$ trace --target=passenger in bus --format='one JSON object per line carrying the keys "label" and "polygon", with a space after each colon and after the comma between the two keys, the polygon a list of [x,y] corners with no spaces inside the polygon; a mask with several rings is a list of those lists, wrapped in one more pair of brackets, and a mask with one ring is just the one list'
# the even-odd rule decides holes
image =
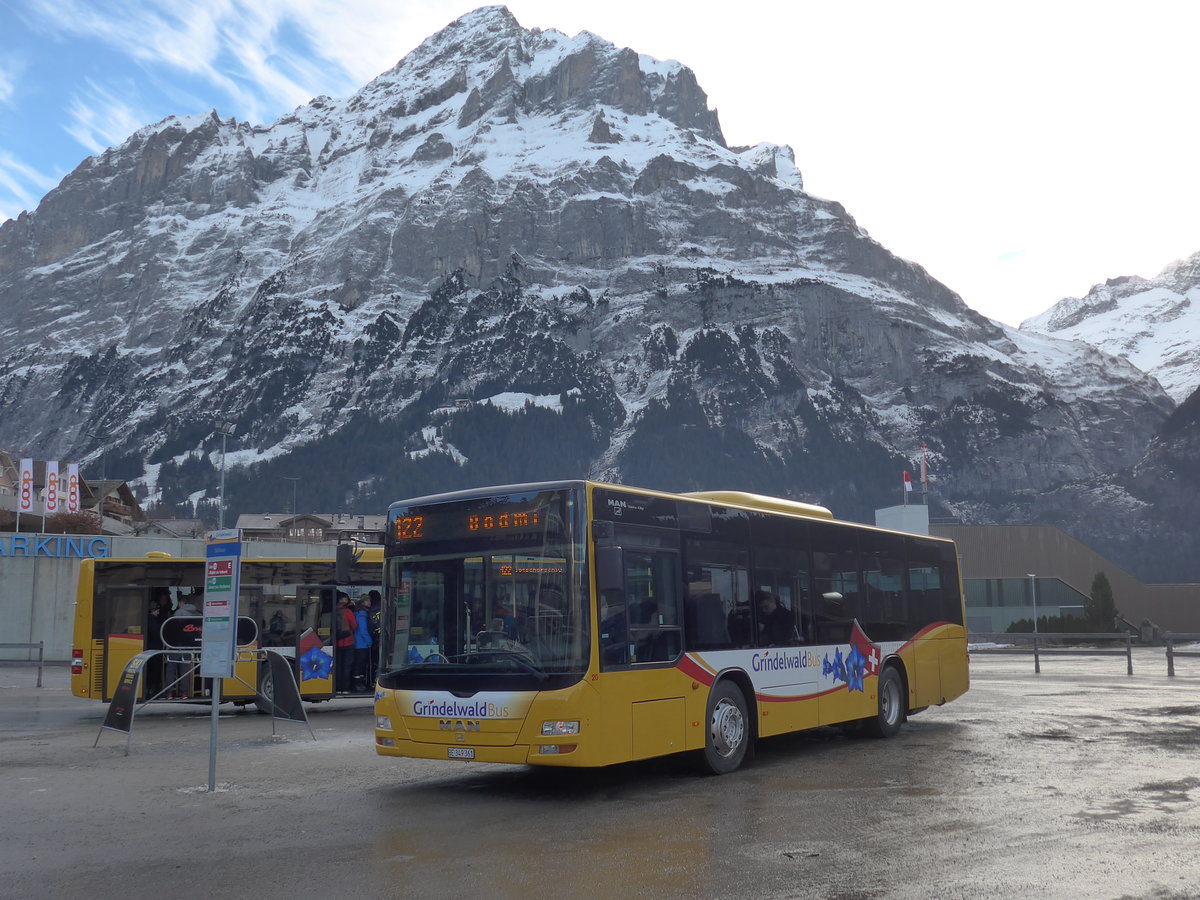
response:
{"label": "passenger in bus", "polygon": [[352,691],[355,659],[355,634],[357,622],[351,606],[350,597],[344,592],[338,591],[336,596],[337,606],[334,617],[335,627],[335,650],[336,668],[335,691],[346,693]]}
{"label": "passenger in bus", "polygon": [[[166,678],[169,691],[166,699],[190,699],[192,682],[194,655],[169,654],[168,658]],[[191,597],[181,595],[173,616],[199,616],[200,612]]]}
{"label": "passenger in bus", "polygon": [[751,644],[753,636],[752,611],[747,601],[739,599],[727,615],[727,628],[731,643],[735,646],[747,646]]}
{"label": "passenger in bus", "polygon": [[[151,651],[164,649],[161,634],[163,621],[171,616],[172,612],[169,589],[163,588],[158,591],[149,608],[144,650]],[[145,668],[146,696],[153,697],[162,689],[165,666],[162,655],[156,655],[148,661]]]}
{"label": "passenger in bus", "polygon": [[371,645],[368,662],[368,682],[372,685],[376,684],[380,647],[381,622],[382,624],[381,596],[379,591],[373,589],[368,592],[368,603],[367,608],[369,629],[371,637]]}
{"label": "passenger in bus", "polygon": [[759,613],[758,622],[760,645],[771,646],[778,646],[796,643],[795,623],[792,611],[781,605],[773,593],[765,590],[756,590],[755,598]]}
{"label": "passenger in bus", "polygon": [[[509,639],[517,640],[517,622],[512,612],[507,606],[499,605],[495,610],[495,616],[492,621],[492,630],[502,631]],[[496,628],[497,619],[500,623],[500,628]]]}
{"label": "passenger in bus", "polygon": [[365,598],[361,598],[355,606],[354,614],[356,622],[354,652],[355,659],[354,668],[354,691],[362,693],[372,692],[373,688],[373,682],[369,683],[371,645],[369,601]]}
{"label": "passenger in bus", "polygon": [[267,627],[268,639],[268,646],[283,646],[283,638],[286,628],[286,624],[282,611],[276,610],[271,617]]}
{"label": "passenger in bus", "polygon": [[491,621],[488,630],[482,631],[477,634],[475,640],[477,649],[484,650],[493,649],[491,650],[512,649],[516,646],[509,636],[502,617],[494,617]]}

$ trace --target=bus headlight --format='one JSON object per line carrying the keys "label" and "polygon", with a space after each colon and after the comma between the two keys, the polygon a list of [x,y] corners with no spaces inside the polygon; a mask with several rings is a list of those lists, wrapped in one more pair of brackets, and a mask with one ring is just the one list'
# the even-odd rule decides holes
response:
{"label": "bus headlight", "polygon": [[541,736],[553,736],[576,735],[580,733],[580,721],[547,721],[542,723],[541,730]]}
{"label": "bus headlight", "polygon": [[387,731],[392,731],[392,725],[389,716],[376,716],[376,728]]}

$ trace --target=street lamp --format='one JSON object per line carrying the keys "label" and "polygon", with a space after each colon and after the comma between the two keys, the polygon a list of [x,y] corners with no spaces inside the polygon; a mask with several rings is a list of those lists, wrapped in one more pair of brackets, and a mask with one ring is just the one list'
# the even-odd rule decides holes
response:
{"label": "street lamp", "polygon": [[227,438],[236,432],[236,423],[224,421],[216,423],[215,430],[222,435],[222,447],[221,470],[219,498],[219,513],[218,530],[224,530],[225,502],[226,444]]}
{"label": "street lamp", "polygon": [[1036,636],[1038,632],[1038,618],[1037,601],[1036,574],[1031,573],[1027,573],[1027,576],[1030,580],[1033,609],[1033,632]]}

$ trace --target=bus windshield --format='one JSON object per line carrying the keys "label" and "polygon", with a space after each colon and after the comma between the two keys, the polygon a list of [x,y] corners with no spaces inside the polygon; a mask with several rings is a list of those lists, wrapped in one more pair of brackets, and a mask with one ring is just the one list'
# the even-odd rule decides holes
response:
{"label": "bus windshield", "polygon": [[395,628],[384,628],[381,671],[496,674],[557,675],[583,672],[587,667],[589,648],[581,549],[574,540],[570,518],[575,494],[567,491],[542,491],[521,495],[495,496],[392,509],[389,559],[386,566],[386,615]]}

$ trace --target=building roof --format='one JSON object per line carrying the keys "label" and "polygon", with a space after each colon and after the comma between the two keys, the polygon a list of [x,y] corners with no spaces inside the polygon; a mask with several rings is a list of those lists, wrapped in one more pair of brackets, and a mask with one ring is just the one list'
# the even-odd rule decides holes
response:
{"label": "building roof", "polygon": [[286,530],[295,527],[320,527],[330,531],[383,531],[386,527],[387,515],[363,515],[343,513],[326,514],[312,513],[267,513],[263,514],[239,514],[234,527],[245,530],[256,531]]}
{"label": "building roof", "polygon": [[137,530],[139,534],[157,532],[169,537],[186,538],[197,538],[204,537],[209,529],[201,519],[151,519],[139,524]]}

